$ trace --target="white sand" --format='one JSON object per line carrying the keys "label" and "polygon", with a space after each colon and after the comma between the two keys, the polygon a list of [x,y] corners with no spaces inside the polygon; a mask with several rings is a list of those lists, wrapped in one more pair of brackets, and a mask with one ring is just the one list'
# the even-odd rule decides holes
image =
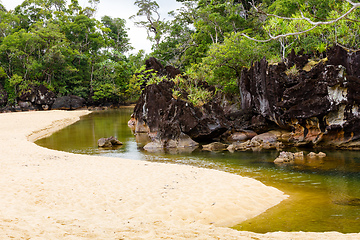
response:
{"label": "white sand", "polygon": [[0,114],[0,239],[360,239],[360,234],[320,233],[278,233],[258,234],[233,230],[227,227],[257,215],[288,197],[277,189],[266,186],[256,180],[214,170],[171,164],[164,164],[105,157],[79,155],[51,150],[40,147],[32,142],[78,120],[80,116],[87,114],[87,111],[49,111]]}

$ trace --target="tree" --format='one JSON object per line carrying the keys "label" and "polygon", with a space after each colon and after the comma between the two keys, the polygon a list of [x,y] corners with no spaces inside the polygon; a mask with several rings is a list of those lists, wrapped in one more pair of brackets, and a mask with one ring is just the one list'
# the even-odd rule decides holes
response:
{"label": "tree", "polygon": [[29,29],[31,26],[37,22],[43,22],[45,23],[54,19],[55,15],[59,12],[64,11],[66,6],[66,0],[25,0],[23,3],[15,8],[15,14],[20,20],[20,24],[21,28],[25,29]]}
{"label": "tree", "polygon": [[152,55],[163,62],[167,65],[172,65],[181,68],[184,66],[184,56],[188,48],[193,44],[192,35],[195,31],[190,27],[194,19],[191,13],[193,6],[189,4],[185,3],[185,7],[178,9],[178,12],[172,11],[168,14],[174,18],[170,21],[164,21],[163,35],[164,35],[163,39],[156,49],[153,51]]}
{"label": "tree", "polygon": [[40,23],[34,25],[29,32],[22,30],[6,37],[4,39],[0,47],[0,65],[5,71],[10,80],[12,76],[17,75],[16,80],[21,79],[21,81],[13,85],[17,87],[18,92],[21,93],[33,86],[41,83],[49,86],[56,83],[56,79],[57,73],[66,71],[65,51],[69,46],[64,34],[61,33],[59,28],[56,24],[49,23],[45,25]]}
{"label": "tree", "polygon": [[195,31],[191,35],[192,42],[186,50],[184,57],[185,66],[188,66],[192,64],[200,63],[202,58],[206,56],[206,52],[208,51],[211,44],[222,43],[229,34],[234,33],[251,30],[253,32],[258,32],[260,28],[260,24],[258,20],[248,12],[246,7],[242,1],[230,0],[201,0],[197,1],[188,1],[191,2],[197,2],[196,7],[188,14],[193,20],[193,26],[195,27]]}
{"label": "tree", "polygon": [[1,4],[1,1],[0,3],[0,12],[6,12],[6,8]]}
{"label": "tree", "polygon": [[82,8],[76,0],[72,0],[68,6],[65,0],[25,0],[22,4],[16,7],[15,11],[0,11],[0,61],[1,77],[7,90],[15,101],[17,95],[35,85],[44,84],[60,95],[73,94],[87,98],[94,93],[93,86],[98,85],[101,76],[105,76],[105,72],[99,73],[104,69],[100,63],[108,63],[117,67],[109,68],[113,73],[108,75],[106,79],[111,78],[117,89],[125,93],[126,78],[130,78],[123,56],[130,46],[123,20],[106,18],[105,25],[94,18],[94,14],[99,0],[89,0],[89,6]]}
{"label": "tree", "polygon": [[105,17],[102,17],[101,21],[105,28],[107,28],[107,29],[103,31],[103,34],[107,36],[112,40],[109,44],[113,49],[121,53],[127,52],[128,51],[132,49],[130,45],[130,44],[127,32],[126,33],[127,28],[125,26],[126,22],[124,19],[118,18],[112,18],[108,16],[103,16]]}
{"label": "tree", "polygon": [[225,93],[230,94],[238,94],[238,83],[241,77],[241,72],[244,67],[250,67],[253,61],[259,60],[263,57],[267,55],[266,47],[246,38],[242,37],[240,33],[233,33],[225,39],[223,43],[213,44],[201,64],[199,70],[202,71],[207,72],[205,80],[211,84],[220,86]]}
{"label": "tree", "polygon": [[157,48],[160,43],[162,35],[162,22],[160,19],[160,15],[158,10],[159,6],[156,1],[148,0],[139,0],[135,1],[134,5],[138,6],[139,10],[136,15],[131,16],[130,19],[134,19],[137,17],[145,17],[147,21],[139,21],[135,22],[135,24],[146,29],[148,34],[148,39],[155,43],[154,44]]}
{"label": "tree", "polygon": [[[248,36],[247,34],[241,34],[251,40],[261,42],[267,42],[280,39],[290,38],[296,36],[301,36],[310,33],[319,33],[314,30],[324,29],[328,26],[336,27],[337,24],[342,21],[347,21],[351,23],[346,26],[352,25],[355,31],[348,29],[347,33],[351,34],[355,32],[357,37],[358,36],[359,20],[358,22],[360,3],[356,3],[350,0],[344,0],[342,3],[336,4],[334,9],[330,12],[330,4],[326,5],[326,13],[323,8],[320,12],[319,16],[326,17],[325,21],[320,19],[315,15],[310,14],[317,11],[303,11],[310,7],[306,5],[301,5],[297,13],[293,13],[291,17],[285,16],[280,16],[276,14],[270,14],[265,12],[254,5],[255,10],[271,19],[275,18],[277,20],[267,20],[273,26],[267,29],[269,36],[265,39],[260,39]],[[290,24],[293,26],[291,30],[282,28],[286,24]],[[273,32],[274,27],[281,32]],[[336,36],[333,43],[338,44]],[[347,24],[339,24],[344,27]]]}
{"label": "tree", "polygon": [[0,10],[0,44],[2,40],[2,39],[10,35],[19,29],[17,27],[19,23],[19,18],[13,14],[9,12]]}

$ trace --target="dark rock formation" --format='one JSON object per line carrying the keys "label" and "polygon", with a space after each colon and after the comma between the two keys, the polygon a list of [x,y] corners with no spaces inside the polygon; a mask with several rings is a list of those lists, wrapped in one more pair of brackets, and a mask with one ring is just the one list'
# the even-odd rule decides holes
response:
{"label": "dark rock formation", "polygon": [[107,148],[111,148],[115,146],[119,146],[124,144],[118,140],[118,139],[112,136],[108,138],[100,138],[97,143],[98,143],[98,147]]}
{"label": "dark rock formation", "polygon": [[8,96],[7,92],[6,92],[1,84],[0,85],[0,106],[4,106],[6,105],[8,100]]}
{"label": "dark rock formation", "polygon": [[287,57],[288,67],[293,67],[295,64],[297,69],[301,69],[308,63],[310,55],[306,54],[304,54],[304,50],[302,50],[297,54],[296,55],[294,49],[292,49],[292,50],[288,56]]}
{"label": "dark rock formation", "polygon": [[153,57],[151,57],[145,61],[146,70],[152,70],[157,73],[162,74],[164,69],[163,65],[155,58]]}
{"label": "dark rock formation", "polygon": [[37,109],[41,110],[42,109],[46,110],[50,108],[54,102],[56,98],[56,95],[46,87],[42,84],[38,86],[33,86],[30,90],[25,92],[19,96],[18,101],[19,106],[24,110],[28,110]]}
{"label": "dark rock formation", "polygon": [[71,95],[67,96],[57,98],[52,106],[52,109],[57,110],[75,110],[81,108],[85,106],[85,99],[82,98],[77,96]]}
{"label": "dark rock formation", "polygon": [[152,73],[156,73],[157,75],[161,77],[164,76],[168,78],[168,79],[172,79],[174,78],[181,73],[179,69],[169,65],[164,67],[156,58],[152,57],[151,57],[145,61],[145,67],[146,67],[144,72],[140,73],[141,74],[145,75],[145,81],[142,86],[143,89],[146,85],[146,82],[152,77]]}
{"label": "dark rock formation", "polygon": [[[186,147],[186,144],[181,143],[181,139],[212,142],[221,140],[233,143],[227,148],[231,151],[242,150],[275,149],[281,149],[285,146],[329,147],[349,149],[360,149],[360,52],[351,53],[339,47],[334,47],[327,52],[327,58],[317,62],[309,62],[309,55],[303,54],[297,55],[292,51],[287,62],[269,65],[265,58],[255,63],[248,69],[243,69],[239,83],[241,99],[241,110],[236,110],[231,107],[225,110],[215,100],[200,107],[195,107],[191,104],[183,100],[173,98],[172,93],[175,84],[170,81],[164,81],[157,85],[150,85],[145,88],[135,108],[133,117],[130,123],[135,132],[146,132],[153,141],[151,147],[159,148],[166,147],[170,148],[179,146]],[[157,71],[164,76],[164,68],[154,59],[149,59],[147,67]],[[211,91],[212,86],[207,86],[205,82],[203,87]],[[297,68],[289,70],[295,63]],[[247,135],[250,130],[254,134]],[[193,144],[188,142],[189,146]]]}
{"label": "dark rock formation", "polygon": [[252,111],[254,115],[252,119],[263,118],[263,122],[271,122],[276,124],[278,128],[292,130],[292,137],[289,142],[294,145],[308,145],[320,147],[330,147],[360,149],[360,114],[359,110],[360,100],[360,52],[350,53],[339,47],[335,47],[328,51],[328,61],[321,61],[308,72],[300,69],[296,76],[289,76],[284,72],[287,68],[285,64],[269,65],[265,59],[255,63],[251,68],[243,70],[240,85],[240,89],[242,100],[242,107],[244,111]]}
{"label": "dark rock formation", "polygon": [[24,101],[18,100],[17,105],[18,103],[18,105],[21,109],[21,110],[25,111],[24,110],[26,111],[31,110],[38,110],[38,109],[34,107],[32,103],[29,101]]}
{"label": "dark rock formation", "polygon": [[169,65],[165,67],[166,76],[170,79],[172,79],[176,77],[176,76],[181,74],[180,70],[172,66]]}
{"label": "dark rock formation", "polygon": [[222,108],[215,102],[211,102],[204,105],[200,108],[196,108],[190,103],[180,99],[173,98],[172,93],[172,89],[175,83],[168,81],[164,81],[158,84],[153,84],[146,87],[143,92],[134,110],[132,125],[135,132],[147,132],[155,136],[156,140],[160,142],[164,146],[169,146],[168,141],[173,140],[177,141],[182,138],[184,138],[184,134],[196,141],[209,141],[220,136],[230,127],[230,124],[224,115]]}

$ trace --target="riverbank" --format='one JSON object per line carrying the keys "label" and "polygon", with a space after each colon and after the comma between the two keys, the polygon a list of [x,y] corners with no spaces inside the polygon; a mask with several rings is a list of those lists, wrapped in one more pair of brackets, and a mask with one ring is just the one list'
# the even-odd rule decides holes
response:
{"label": "riverbank", "polygon": [[360,239],[360,234],[320,233],[277,233],[259,234],[235,231],[228,227],[257,215],[286,199],[286,195],[274,188],[265,186],[256,180],[214,170],[178,165],[153,163],[140,161],[73,154],[46,149],[38,146],[32,142],[76,121],[89,111],[49,111],[0,114],[0,191],[2,195],[0,199],[0,239],[26,239],[30,238],[45,239],[208,239],[322,239]]}

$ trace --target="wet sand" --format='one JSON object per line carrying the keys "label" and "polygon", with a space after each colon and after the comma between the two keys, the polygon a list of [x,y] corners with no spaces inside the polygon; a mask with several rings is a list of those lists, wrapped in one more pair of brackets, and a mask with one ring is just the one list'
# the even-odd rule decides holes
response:
{"label": "wet sand", "polygon": [[89,113],[88,111],[48,111],[40,112],[6,113],[0,116],[0,239],[360,239],[360,234],[320,233],[285,233],[281,232],[261,234],[233,230],[229,227],[258,215],[287,198],[284,193],[272,187],[267,186],[253,179],[219,171],[188,166],[74,154],[47,149],[36,145],[34,141],[77,121],[80,117]]}

